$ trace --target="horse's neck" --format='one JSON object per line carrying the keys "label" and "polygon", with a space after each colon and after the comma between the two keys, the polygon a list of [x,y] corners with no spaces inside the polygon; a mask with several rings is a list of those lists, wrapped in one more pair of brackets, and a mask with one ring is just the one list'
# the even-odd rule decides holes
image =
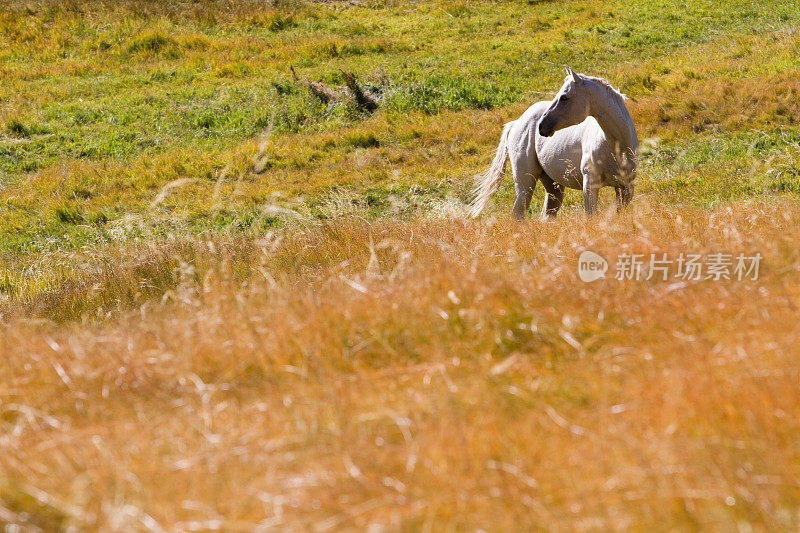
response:
{"label": "horse's neck", "polygon": [[638,139],[632,118],[623,102],[614,100],[601,88],[597,92],[592,103],[592,114],[597,120],[611,144],[617,146],[619,150],[631,149],[635,153],[638,149]]}

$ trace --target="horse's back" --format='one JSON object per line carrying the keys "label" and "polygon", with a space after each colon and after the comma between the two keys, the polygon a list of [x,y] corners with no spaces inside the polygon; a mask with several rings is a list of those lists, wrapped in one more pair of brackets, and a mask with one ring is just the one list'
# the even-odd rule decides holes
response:
{"label": "horse's back", "polygon": [[536,132],[540,118],[546,111],[551,102],[548,101],[540,101],[531,106],[514,122],[509,134],[509,150],[512,155],[524,155],[536,157],[534,142],[539,133]]}

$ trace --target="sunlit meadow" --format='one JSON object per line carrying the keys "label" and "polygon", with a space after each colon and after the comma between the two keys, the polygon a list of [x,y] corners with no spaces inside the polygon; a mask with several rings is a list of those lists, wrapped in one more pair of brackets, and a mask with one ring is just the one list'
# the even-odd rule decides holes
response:
{"label": "sunlit meadow", "polygon": [[[787,530],[800,530],[800,279],[800,35],[795,2],[692,2],[605,1],[325,2],[207,0],[190,2],[13,0],[0,8],[0,520],[11,531],[234,531]],[[572,190],[555,222],[538,221],[542,190],[536,191],[531,221],[519,225],[507,220],[514,192],[510,175],[479,220],[465,217],[474,176],[490,163],[503,125],[536,100],[552,98],[568,66],[606,79],[627,94],[642,146],[636,198],[628,211],[615,213],[612,195],[603,191],[601,215],[586,221],[578,192]],[[615,258],[719,254],[761,256],[759,275],[728,279],[616,279]],[[367,112],[347,97],[325,103],[308,88],[311,81],[345,94],[346,71],[377,99],[378,110]],[[606,278],[585,284],[578,277],[578,256],[589,249],[610,262]]]}

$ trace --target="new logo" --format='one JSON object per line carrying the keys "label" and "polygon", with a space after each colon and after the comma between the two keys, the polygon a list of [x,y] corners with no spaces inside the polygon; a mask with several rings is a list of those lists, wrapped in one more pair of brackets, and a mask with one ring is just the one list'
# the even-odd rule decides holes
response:
{"label": "new logo", "polygon": [[608,267],[608,263],[600,254],[587,250],[581,253],[578,260],[578,274],[581,280],[585,282],[591,282],[605,277]]}

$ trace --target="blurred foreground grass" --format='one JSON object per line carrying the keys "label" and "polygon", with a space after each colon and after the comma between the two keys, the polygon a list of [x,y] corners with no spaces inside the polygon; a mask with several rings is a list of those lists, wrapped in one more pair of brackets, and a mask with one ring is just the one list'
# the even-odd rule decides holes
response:
{"label": "blurred foreground grass", "polygon": [[[416,529],[569,530],[728,528],[795,530],[800,524],[800,470],[798,377],[798,202],[785,200],[739,204],[711,211],[639,202],[631,214],[601,214],[601,226],[586,222],[577,208],[554,223],[467,222],[463,221],[373,222],[355,218],[258,238],[160,239],[58,260],[76,268],[52,290],[5,303],[0,331],[0,391],[4,453],[0,459],[0,514],[5,521],[46,529],[251,530]],[[619,254],[762,253],[758,280],[579,282],[576,256],[588,248],[612,260]]]}

